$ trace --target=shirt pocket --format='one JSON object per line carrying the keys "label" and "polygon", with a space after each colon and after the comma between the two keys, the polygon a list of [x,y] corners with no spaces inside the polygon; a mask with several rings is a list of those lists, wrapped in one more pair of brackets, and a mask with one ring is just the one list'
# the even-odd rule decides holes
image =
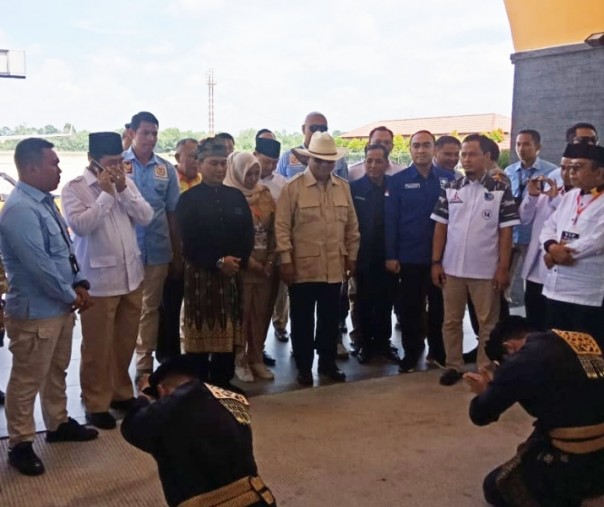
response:
{"label": "shirt pocket", "polygon": [[117,256],[113,255],[101,255],[97,256],[91,256],[90,260],[90,264],[91,268],[98,268],[115,267],[117,264]]}
{"label": "shirt pocket", "polygon": [[169,182],[170,181],[166,178],[160,178],[154,177],[153,180],[153,185],[154,189],[158,196],[160,196],[162,199],[166,196]]}
{"label": "shirt pocket", "polygon": [[298,204],[298,214],[299,222],[303,224],[308,224],[322,221],[320,205],[318,203],[311,200],[301,200]]}
{"label": "shirt pocket", "polygon": [[348,222],[348,211],[349,205],[347,200],[341,196],[336,196],[334,199],[334,212],[335,220],[339,222]]}
{"label": "shirt pocket", "polygon": [[55,256],[68,257],[69,251],[59,225],[53,217],[49,216],[45,218],[45,225],[48,232],[48,247],[50,255]]}

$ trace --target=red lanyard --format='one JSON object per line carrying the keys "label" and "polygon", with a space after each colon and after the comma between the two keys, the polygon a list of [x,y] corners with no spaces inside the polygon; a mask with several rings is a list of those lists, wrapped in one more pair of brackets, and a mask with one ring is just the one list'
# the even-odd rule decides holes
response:
{"label": "red lanyard", "polygon": [[577,196],[576,207],[576,213],[574,218],[572,222],[575,226],[581,214],[595,201],[604,193],[604,191],[599,191],[585,206],[581,205],[581,196],[580,192]]}

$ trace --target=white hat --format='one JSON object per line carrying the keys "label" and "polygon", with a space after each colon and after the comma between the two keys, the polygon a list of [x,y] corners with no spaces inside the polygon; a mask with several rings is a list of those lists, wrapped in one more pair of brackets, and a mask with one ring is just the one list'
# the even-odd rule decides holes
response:
{"label": "white hat", "polygon": [[345,148],[337,148],[334,139],[329,133],[317,131],[312,135],[308,149],[296,148],[295,152],[305,156],[316,158],[329,161],[336,161],[344,157],[349,151]]}

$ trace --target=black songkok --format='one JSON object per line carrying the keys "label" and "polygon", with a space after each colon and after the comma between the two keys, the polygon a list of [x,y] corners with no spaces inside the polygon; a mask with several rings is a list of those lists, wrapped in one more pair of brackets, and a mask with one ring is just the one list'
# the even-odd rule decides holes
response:
{"label": "black songkok", "polygon": [[121,135],[114,132],[98,132],[89,134],[89,152],[97,157],[106,156],[120,155],[123,151]]}
{"label": "black songkok", "polygon": [[256,144],[255,151],[271,158],[279,158],[281,145],[278,141],[272,139],[264,138],[256,138]]}
{"label": "black songkok", "polygon": [[197,160],[203,160],[208,157],[214,156],[215,157],[222,157],[226,158],[228,155],[226,145],[223,139],[215,137],[212,137],[201,140],[197,148],[197,154],[196,156]]}
{"label": "black songkok", "polygon": [[600,166],[604,166],[604,147],[596,145],[592,145],[582,143],[578,144],[568,144],[562,156],[573,159],[586,159],[595,161]]}
{"label": "black songkok", "polygon": [[189,376],[194,378],[198,378],[198,366],[194,359],[188,355],[178,355],[162,363],[149,377],[149,386],[144,389],[144,394],[155,398],[159,398],[158,385],[170,375],[180,375]]}

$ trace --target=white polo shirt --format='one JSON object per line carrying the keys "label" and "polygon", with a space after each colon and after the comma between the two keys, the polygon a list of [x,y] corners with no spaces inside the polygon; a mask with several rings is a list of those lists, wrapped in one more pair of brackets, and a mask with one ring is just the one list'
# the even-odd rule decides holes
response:
{"label": "white polo shirt", "polygon": [[[582,305],[600,307],[604,298],[604,194],[599,194],[599,198],[589,193],[582,195],[580,189],[574,189],[565,194],[558,207],[545,223],[539,238],[541,245],[551,240],[567,244],[575,250],[573,257],[577,262],[571,266],[556,265],[548,271],[544,281],[543,294],[549,299]],[[582,208],[584,210],[577,216],[577,210]]]}
{"label": "white polo shirt", "polygon": [[442,191],[431,218],[436,221],[447,225],[447,239],[442,261],[443,268],[446,274],[458,277],[481,279],[492,279],[495,274],[499,260],[499,229],[520,224],[516,205],[508,185],[485,174],[481,180],[471,181],[466,177],[453,181]]}

